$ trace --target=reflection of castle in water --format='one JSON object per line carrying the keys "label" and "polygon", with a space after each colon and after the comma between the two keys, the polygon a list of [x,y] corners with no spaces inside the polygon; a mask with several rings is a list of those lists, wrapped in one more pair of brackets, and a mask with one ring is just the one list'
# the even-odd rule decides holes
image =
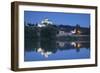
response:
{"label": "reflection of castle in water", "polygon": [[[81,50],[79,49],[85,48],[89,49],[90,48],[90,44],[89,41],[83,41],[69,42],[64,41],[50,40],[40,40],[42,41],[38,40],[37,43],[35,40],[33,43],[31,42],[32,43],[31,47],[26,45],[24,45],[28,48],[25,48],[25,51],[34,51],[39,53],[47,58],[48,56],[57,52],[58,50],[61,51],[67,50],[76,49],[76,52],[79,52]],[[29,41],[28,43],[30,43]],[[35,43],[35,44],[34,45],[34,43]]]}

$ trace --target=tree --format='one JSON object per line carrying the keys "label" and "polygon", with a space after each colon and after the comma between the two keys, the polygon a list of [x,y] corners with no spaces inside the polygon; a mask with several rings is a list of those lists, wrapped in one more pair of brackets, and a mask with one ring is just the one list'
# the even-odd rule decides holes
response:
{"label": "tree", "polygon": [[55,39],[56,38],[57,30],[55,27],[47,25],[49,26],[42,28],[41,29],[41,37],[47,39]]}

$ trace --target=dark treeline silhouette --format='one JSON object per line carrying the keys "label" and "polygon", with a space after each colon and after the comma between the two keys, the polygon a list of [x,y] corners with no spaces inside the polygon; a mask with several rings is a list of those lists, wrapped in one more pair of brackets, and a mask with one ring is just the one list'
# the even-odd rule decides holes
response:
{"label": "dark treeline silhouette", "polygon": [[[61,29],[62,29],[66,32],[69,32],[75,29],[77,30],[75,31],[80,30],[82,32],[79,34],[84,35],[90,35],[90,27],[82,27],[78,24],[75,25],[77,26],[65,25],[61,24],[61,25],[54,24],[52,25],[48,25],[45,27],[49,30],[49,29],[53,29],[51,30],[50,31],[54,30],[56,31],[53,31],[54,33],[60,30]],[[30,31],[30,28],[36,29],[34,28],[37,27],[38,23],[33,24],[29,23],[25,25],[25,26],[29,28]],[[49,26],[49,27],[48,28],[48,26]],[[42,26],[42,28],[43,28],[43,27]],[[27,28],[27,30],[28,30],[28,29]],[[49,31],[48,31],[48,32],[49,32]]]}

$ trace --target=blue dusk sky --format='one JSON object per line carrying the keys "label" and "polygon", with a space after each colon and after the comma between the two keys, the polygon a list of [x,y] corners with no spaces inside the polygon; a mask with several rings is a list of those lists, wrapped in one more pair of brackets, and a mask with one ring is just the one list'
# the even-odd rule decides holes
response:
{"label": "blue dusk sky", "polygon": [[33,23],[31,24],[35,23],[39,23],[46,18],[47,18],[53,22],[55,24],[59,25],[64,24],[62,25],[67,25],[76,26],[74,25],[78,24],[82,27],[89,27],[90,23],[90,14],[78,13],[70,13],[56,12],[47,12],[33,11],[24,11],[24,21],[27,23]]}

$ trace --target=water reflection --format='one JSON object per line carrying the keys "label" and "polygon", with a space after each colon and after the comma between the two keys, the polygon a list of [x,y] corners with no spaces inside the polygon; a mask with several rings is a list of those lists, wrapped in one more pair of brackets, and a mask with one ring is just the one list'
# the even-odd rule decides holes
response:
{"label": "water reflection", "polygon": [[66,41],[58,39],[52,39],[54,40],[48,39],[43,39],[37,38],[39,39],[33,39],[33,40],[28,38],[28,39],[25,40],[25,52],[24,56],[25,54],[24,59],[26,61],[32,61],[47,60],[55,60],[70,59],[76,59],[89,58],[90,56],[90,42],[88,41]]}

